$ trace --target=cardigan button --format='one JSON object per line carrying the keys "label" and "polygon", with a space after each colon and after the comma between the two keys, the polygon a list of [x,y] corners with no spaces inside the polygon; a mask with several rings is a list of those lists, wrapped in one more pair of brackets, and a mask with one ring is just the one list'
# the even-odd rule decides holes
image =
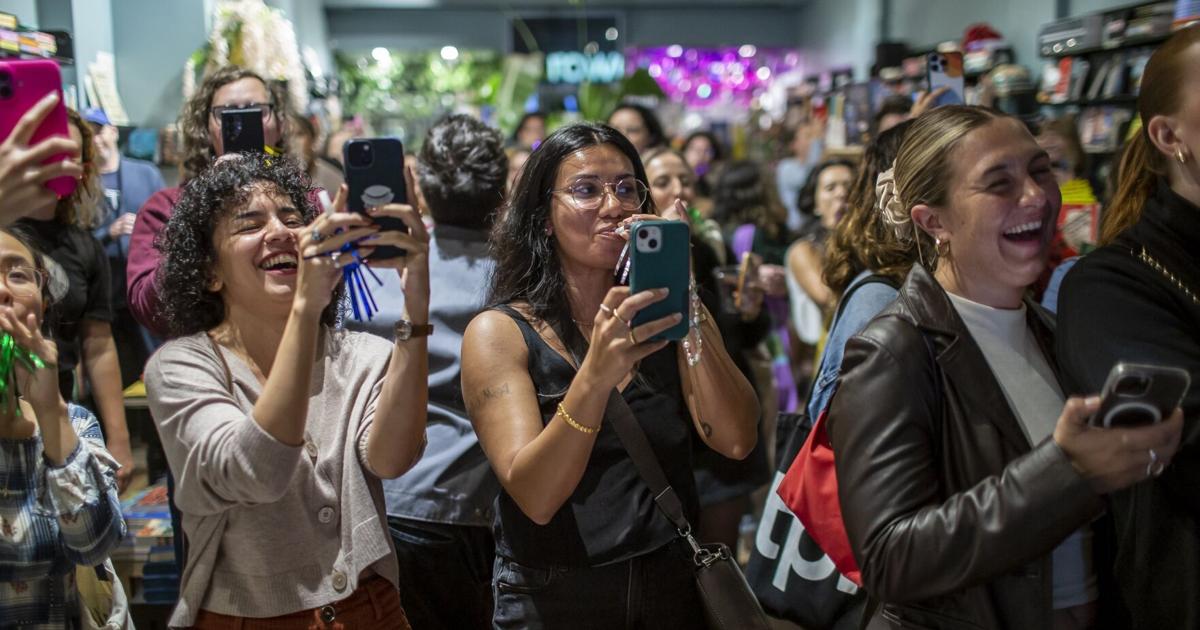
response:
{"label": "cardigan button", "polygon": [[345,590],[347,586],[347,579],[345,573],[339,570],[335,570],[332,575],[332,583],[335,590],[341,592]]}

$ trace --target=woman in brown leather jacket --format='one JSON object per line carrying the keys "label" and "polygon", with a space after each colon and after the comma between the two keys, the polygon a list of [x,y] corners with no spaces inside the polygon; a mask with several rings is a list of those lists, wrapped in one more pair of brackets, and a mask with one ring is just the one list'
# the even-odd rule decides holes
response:
{"label": "woman in brown leather jacket", "polygon": [[1179,411],[1160,425],[1131,429],[1097,429],[1086,423],[1098,406],[1097,399],[1064,399],[1053,348],[1053,324],[1024,294],[1043,269],[1061,200],[1048,158],[1018,120],[978,108],[951,106],[933,110],[915,121],[900,150],[894,170],[880,176],[879,209],[902,238],[916,239],[925,264],[912,269],[896,301],[847,344],[840,387],[832,402],[828,425],[835,452],[844,520],[868,593],[880,602],[883,625],[900,628],[1088,629],[1097,623],[1096,571],[1091,564],[1089,522],[1103,511],[1102,495],[1160,473],[1175,453],[1182,423]]}

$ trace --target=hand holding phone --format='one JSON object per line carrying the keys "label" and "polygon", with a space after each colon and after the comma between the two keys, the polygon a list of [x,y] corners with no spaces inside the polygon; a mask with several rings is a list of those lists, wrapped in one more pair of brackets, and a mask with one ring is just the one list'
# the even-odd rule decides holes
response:
{"label": "hand holding phone", "polygon": [[72,194],[82,170],[72,157],[80,153],[79,144],[70,140],[66,110],[62,101],[60,73],[57,64],[48,60],[0,60],[0,177],[0,194],[5,212],[26,213],[53,201],[42,190],[49,189],[51,195],[61,198]]}
{"label": "hand holding phone", "polygon": [[[349,192],[347,206],[350,211],[367,214],[369,209],[394,203],[406,205],[408,196],[404,165],[404,149],[400,140],[395,138],[366,138],[347,141],[343,148],[343,157],[345,168],[345,179]],[[395,217],[373,217],[374,223],[384,231],[410,231],[404,221]],[[393,246],[377,247],[371,258],[375,260],[385,260],[405,256],[405,249]]]}
{"label": "hand holding phone", "polygon": [[688,332],[690,269],[690,231],[685,222],[658,220],[636,222],[631,227],[631,259],[630,286],[634,294],[651,289],[668,289],[669,293],[666,298],[639,311],[632,321],[634,327],[676,314],[682,315],[680,321],[663,332],[654,335],[653,340],[681,340]]}

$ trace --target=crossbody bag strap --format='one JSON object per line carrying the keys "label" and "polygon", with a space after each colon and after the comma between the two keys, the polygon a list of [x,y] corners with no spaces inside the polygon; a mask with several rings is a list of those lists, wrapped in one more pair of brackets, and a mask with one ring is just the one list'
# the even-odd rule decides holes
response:
{"label": "crossbody bag strap", "polygon": [[691,535],[691,526],[685,515],[682,502],[669,483],[665,474],[654,453],[647,437],[622,396],[614,389],[610,394],[604,416],[613,427],[643,480],[649,487],[657,507],[674,526],[681,536],[688,539],[692,545],[696,544]]}

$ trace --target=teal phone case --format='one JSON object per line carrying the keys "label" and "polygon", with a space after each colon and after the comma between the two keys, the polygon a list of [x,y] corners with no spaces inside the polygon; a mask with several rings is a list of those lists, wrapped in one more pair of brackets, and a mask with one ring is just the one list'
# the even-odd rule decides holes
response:
{"label": "teal phone case", "polygon": [[[631,263],[630,284],[632,293],[663,287],[669,288],[670,292],[665,299],[650,305],[638,312],[633,319],[634,326],[657,320],[675,313],[681,313],[683,317],[678,324],[651,338],[658,339],[681,340],[688,332],[690,261],[690,232],[687,225],[678,221],[648,221],[633,224],[630,234]],[[661,236],[656,248],[650,248],[641,231],[644,227],[657,227]]]}

